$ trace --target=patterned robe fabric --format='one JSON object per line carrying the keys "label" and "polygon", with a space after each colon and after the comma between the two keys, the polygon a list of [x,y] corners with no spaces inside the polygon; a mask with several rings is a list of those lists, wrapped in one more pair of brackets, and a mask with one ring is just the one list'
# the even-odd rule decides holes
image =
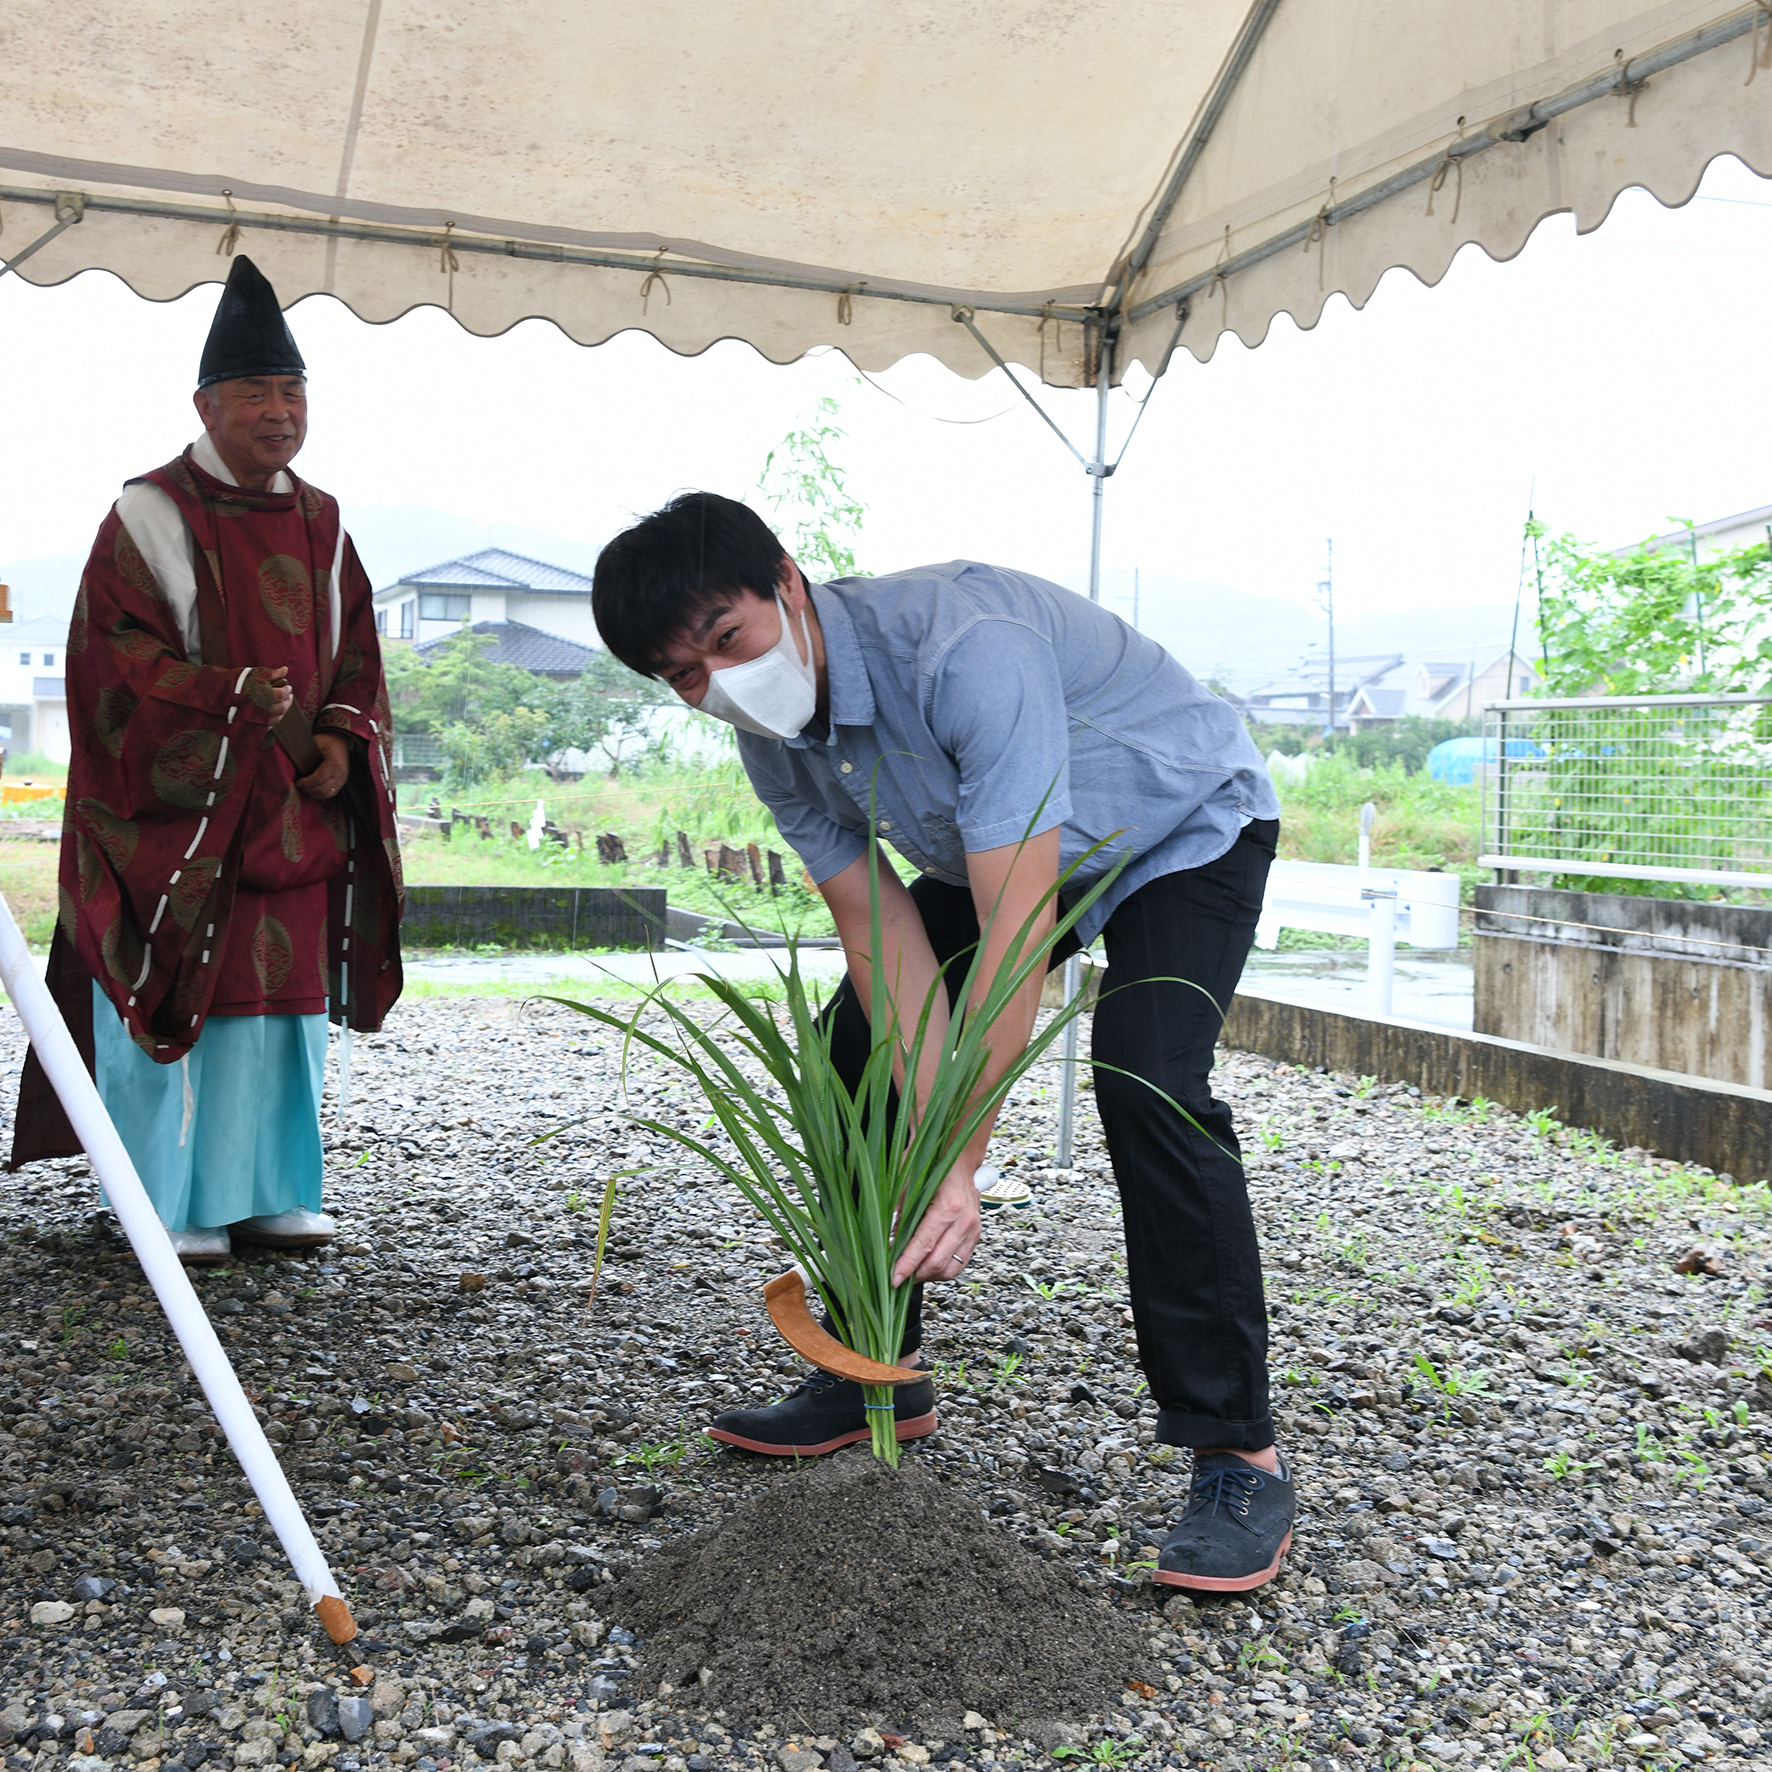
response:
{"label": "patterned robe fabric", "polygon": [[[176,1062],[197,1043],[207,1016],[320,1013],[360,1030],[376,1030],[401,989],[398,929],[402,892],[391,788],[391,724],[367,577],[347,540],[337,590],[330,584],[341,524],[337,501],[292,476],[288,493],[252,493],[209,476],[187,453],[145,477],[172,498],[193,534],[200,657],[188,658],[178,618],[115,510],[101,527],[77,599],[65,659],[72,751],[60,869],[60,910],[48,979],[90,1059],[91,980],[96,980],[139,1047],[160,1063]],[[271,671],[280,664],[313,728],[349,735],[352,780],[333,801],[314,801],[295,789],[296,769],[270,729]],[[80,1148],[33,1058],[25,1067],[11,1166]]]}

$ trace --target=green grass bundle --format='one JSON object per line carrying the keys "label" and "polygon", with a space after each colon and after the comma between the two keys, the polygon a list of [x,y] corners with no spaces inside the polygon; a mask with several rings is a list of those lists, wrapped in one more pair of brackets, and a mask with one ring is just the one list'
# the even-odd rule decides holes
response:
{"label": "green grass bundle", "polygon": [[[1052,949],[1111,883],[1117,868],[1079,890],[1067,907],[1060,898],[1094,850],[1064,871],[1009,942],[993,972],[983,976],[988,927],[967,964],[957,1012],[945,1018],[946,980],[939,975],[911,1025],[882,984],[872,991],[870,1053],[857,1089],[847,1089],[831,1057],[830,1032],[806,986],[791,942],[781,972],[784,1003],[758,1003],[739,984],[704,974],[700,980],[728,1014],[709,1027],[657,987],[630,1016],[566,998],[554,999],[624,1035],[694,1078],[726,1140],[725,1145],[652,1119],[635,1122],[703,1158],[749,1200],[811,1278],[844,1345],[883,1364],[898,1362],[910,1300],[910,1284],[894,1285],[892,1274],[941,1184],[979,1128],[1082,1008],[1081,993],[1036,1031],[1025,1049],[987,1086],[991,1032],[1021,987],[1046,972]],[[891,1386],[864,1387],[875,1455],[895,1465],[898,1455]],[[882,945],[878,847],[870,847],[870,940],[877,955]],[[924,1076],[931,1080],[920,1104],[894,1078]],[[654,1006],[668,1019],[663,1032],[641,1025]],[[1055,915],[1050,931],[1036,933],[1049,909]],[[768,1080],[756,1081],[746,1061]]]}

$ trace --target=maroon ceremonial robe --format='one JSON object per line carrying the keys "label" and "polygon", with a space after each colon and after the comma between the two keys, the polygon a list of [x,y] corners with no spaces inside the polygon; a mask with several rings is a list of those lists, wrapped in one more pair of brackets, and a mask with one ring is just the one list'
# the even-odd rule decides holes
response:
{"label": "maroon ceremonial robe", "polygon": [[[401,884],[391,789],[391,724],[367,577],[347,540],[335,595],[332,579],[341,522],[336,500],[292,477],[288,493],[251,493],[206,474],[187,453],[145,477],[171,497],[193,534],[199,656],[189,657],[179,618],[115,510],[104,521],[83,578],[68,639],[66,677],[72,752],[60,871],[60,908],[49,981],[90,1053],[91,980],[97,981],[138,1045],[160,1063],[175,1062],[198,1041],[207,1016],[320,1013],[364,1031],[376,1029],[401,990],[398,936]],[[351,783],[334,801],[316,802],[295,789],[296,768],[270,728],[270,669],[286,664],[296,703],[314,728],[350,736]],[[13,1164],[79,1149],[33,1060],[23,1076]]]}

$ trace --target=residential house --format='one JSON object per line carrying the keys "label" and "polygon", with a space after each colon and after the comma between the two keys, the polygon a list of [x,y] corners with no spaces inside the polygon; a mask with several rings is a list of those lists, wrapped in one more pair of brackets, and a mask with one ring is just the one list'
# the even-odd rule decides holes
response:
{"label": "residential house", "polygon": [[31,750],[64,765],[71,757],[64,674],[68,625],[65,619],[50,618],[0,626],[0,724],[11,728],[12,738],[0,740],[0,746],[14,756]]}
{"label": "residential house", "polygon": [[1363,684],[1349,697],[1343,717],[1349,732],[1389,723],[1403,717],[1407,711],[1408,691],[1401,687],[1383,687],[1376,684]]}
{"label": "residential house", "polygon": [[420,643],[444,637],[467,625],[519,623],[538,631],[594,647],[597,641],[590,603],[592,581],[588,576],[499,548],[489,548],[464,557],[423,568],[374,593],[377,631],[390,638]]}
{"label": "residential house", "polygon": [[[561,683],[582,676],[597,652],[589,603],[590,580],[570,571],[499,550],[488,550],[467,559],[424,570],[377,594],[378,628],[392,611],[394,627],[410,626],[422,633],[413,649],[422,656],[433,652],[465,627],[488,641],[483,654],[490,662],[509,664]],[[436,779],[447,761],[435,739],[424,733],[401,734],[396,709],[394,753],[397,780]],[[504,588],[436,590],[438,581],[458,583],[474,571],[492,572],[483,563],[495,557],[504,567]],[[542,628],[515,617],[514,610],[535,612],[582,637]],[[457,609],[465,602],[473,621],[427,615],[426,610]],[[459,603],[436,603],[435,598],[456,598]]]}
{"label": "residential house", "polygon": [[[1652,538],[1648,545],[1652,551],[1670,548],[1691,551],[1701,560],[1753,544],[1772,544],[1772,504],[1674,531]],[[1633,543],[1610,551],[1613,558],[1622,558],[1634,553],[1640,544]]]}
{"label": "residential house", "polygon": [[1493,702],[1518,699],[1534,694],[1540,683],[1536,672],[1529,662],[1504,648],[1486,659],[1480,654],[1463,661],[1428,661],[1418,665],[1413,686],[1413,704],[1406,711],[1431,719],[1465,721],[1480,718],[1484,707]]}
{"label": "residential house", "polygon": [[[1326,660],[1312,656],[1292,674],[1256,688],[1239,700],[1246,717],[1260,723],[1308,726],[1320,731],[1330,724],[1329,674]],[[1401,654],[1349,656],[1337,660],[1335,678],[1335,725],[1346,726],[1350,707],[1404,661]]]}
{"label": "residential house", "polygon": [[[1352,732],[1384,725],[1407,717],[1459,721],[1478,719],[1487,703],[1532,694],[1539,684],[1536,673],[1526,661],[1504,647],[1491,655],[1478,653],[1463,661],[1423,661],[1410,667],[1401,653],[1337,660],[1335,726]],[[1327,665],[1313,657],[1293,675],[1252,691],[1241,703],[1248,718],[1261,722],[1308,726],[1320,731],[1329,724]]]}
{"label": "residential house", "polygon": [[[516,621],[474,623],[471,632],[490,639],[481,656],[494,663],[509,664],[561,682],[576,680],[589,666],[599,649]],[[414,649],[422,655],[432,653],[451,636],[423,641]]]}

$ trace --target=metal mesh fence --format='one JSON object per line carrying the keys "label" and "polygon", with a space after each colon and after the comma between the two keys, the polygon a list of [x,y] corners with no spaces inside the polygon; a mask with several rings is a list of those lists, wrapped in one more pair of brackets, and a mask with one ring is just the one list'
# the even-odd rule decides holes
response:
{"label": "metal mesh fence", "polygon": [[1478,775],[1482,790],[1482,864],[1493,869],[1772,888],[1772,697],[1652,697],[1500,702],[1485,709],[1485,745]]}

